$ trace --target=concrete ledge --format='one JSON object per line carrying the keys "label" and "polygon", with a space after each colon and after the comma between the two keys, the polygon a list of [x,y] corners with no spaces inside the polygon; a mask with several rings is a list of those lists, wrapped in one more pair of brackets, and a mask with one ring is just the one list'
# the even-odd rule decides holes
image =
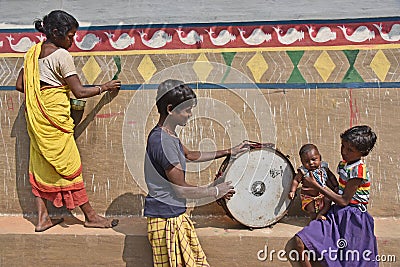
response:
{"label": "concrete ledge", "polygon": [[[84,228],[80,217],[66,217],[65,222],[42,233],[35,233],[33,223],[22,217],[0,217],[0,266],[133,266],[152,266],[151,249],[147,239],[146,219],[141,217],[128,218],[124,217],[120,218],[120,225],[113,229],[102,229]],[[274,250],[278,251],[284,248],[285,242],[309,222],[303,217],[286,217],[271,228],[267,228],[250,230],[224,216],[212,217],[196,217],[192,218],[196,224],[196,231],[211,266],[290,266],[287,262],[278,261],[276,252],[274,260],[261,261],[257,259],[257,252],[268,246],[268,251]],[[400,218],[375,218],[376,227],[375,232],[378,239],[379,255],[395,255],[398,262],[390,263],[383,263],[379,266],[399,266],[400,256],[398,247],[400,243]]]}

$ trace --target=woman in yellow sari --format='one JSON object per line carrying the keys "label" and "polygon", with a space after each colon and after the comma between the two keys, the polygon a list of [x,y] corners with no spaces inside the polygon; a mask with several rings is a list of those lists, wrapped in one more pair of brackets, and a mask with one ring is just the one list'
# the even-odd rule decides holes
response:
{"label": "woman in yellow sari", "polygon": [[17,90],[25,93],[27,127],[30,138],[30,151],[29,174],[32,191],[36,198],[36,203],[38,211],[38,222],[35,228],[37,232],[45,231],[63,220],[51,220],[45,204],[45,200],[51,201],[56,207],[64,206],[71,210],[79,206],[85,215],[85,227],[109,228],[118,224],[118,220],[111,220],[98,215],[90,205],[83,182],[81,161],[79,152],[73,136],[73,120],[70,115],[70,91],[77,98],[86,98],[101,94],[106,91],[119,90],[121,83],[115,80],[106,83],[100,86],[88,87],[83,87],[77,74],[72,57],[67,50],[72,46],[73,39],[79,25],[75,18],[66,12],[59,10],[55,10],[46,15],[42,20],[35,20],[35,28],[46,35],[46,42],[34,45],[25,56],[24,67],[19,74],[16,86]]}

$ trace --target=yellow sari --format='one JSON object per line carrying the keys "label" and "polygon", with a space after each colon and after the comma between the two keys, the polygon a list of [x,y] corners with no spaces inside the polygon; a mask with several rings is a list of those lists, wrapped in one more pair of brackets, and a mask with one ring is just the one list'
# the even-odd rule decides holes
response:
{"label": "yellow sari", "polygon": [[80,155],[73,136],[73,120],[70,116],[70,103],[69,94],[70,90],[68,86],[52,86],[40,87],[39,65],[38,61],[41,50],[42,42],[31,48],[26,55],[24,65],[24,73],[27,129],[30,137],[30,152],[29,173],[34,195],[50,200],[57,207],[65,205],[70,209],[83,204],[88,201],[82,177],[82,169]]}

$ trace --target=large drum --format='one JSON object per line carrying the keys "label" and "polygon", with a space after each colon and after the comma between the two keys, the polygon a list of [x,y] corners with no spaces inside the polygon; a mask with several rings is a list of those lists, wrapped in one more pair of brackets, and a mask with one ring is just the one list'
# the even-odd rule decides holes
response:
{"label": "large drum", "polygon": [[235,158],[231,158],[227,157],[221,166],[216,178],[219,182],[226,181],[232,181],[232,184],[235,188],[236,194],[229,200],[221,199],[218,201],[222,206],[230,217],[244,225],[253,228],[259,228],[268,226],[275,223],[283,217],[287,212],[291,204],[291,200],[287,197],[290,191],[291,184],[295,174],[293,167],[288,158],[278,151],[268,146],[259,144],[251,146],[250,150],[239,155]]}

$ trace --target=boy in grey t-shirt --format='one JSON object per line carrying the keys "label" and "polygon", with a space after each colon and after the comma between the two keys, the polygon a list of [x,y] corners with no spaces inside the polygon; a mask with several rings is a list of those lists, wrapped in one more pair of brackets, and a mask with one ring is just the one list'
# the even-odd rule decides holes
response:
{"label": "boy in grey t-shirt", "polygon": [[[145,200],[144,214],[147,218],[148,226],[148,237],[153,250],[153,261],[155,265],[169,262],[171,266],[176,264],[184,266],[209,266],[204,253],[197,238],[192,221],[186,213],[186,198],[199,199],[209,197],[219,198],[224,197],[229,200],[235,192],[229,182],[221,183],[215,186],[199,187],[188,184],[185,179],[186,161],[198,162],[211,160],[230,155],[235,155],[247,149],[244,143],[230,149],[209,152],[191,151],[182,144],[175,131],[177,126],[184,126],[192,115],[192,109],[197,103],[196,96],[192,89],[181,81],[175,80],[166,80],[158,86],[156,104],[160,116],[157,124],[149,134],[147,142],[145,162],[145,180],[149,190]],[[173,250],[167,248],[174,248]]]}

